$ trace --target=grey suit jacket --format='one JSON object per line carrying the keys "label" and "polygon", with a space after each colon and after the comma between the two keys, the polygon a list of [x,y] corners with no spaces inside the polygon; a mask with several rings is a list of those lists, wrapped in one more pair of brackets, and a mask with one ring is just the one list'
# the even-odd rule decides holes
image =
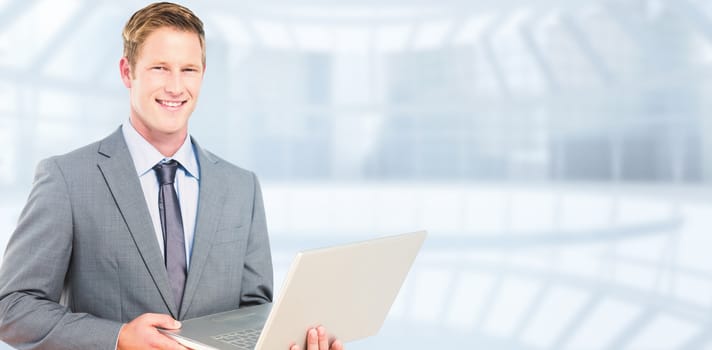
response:
{"label": "grey suit jacket", "polygon": [[190,318],[272,300],[273,279],[270,250],[260,187],[254,174],[235,166],[196,146],[201,175],[198,209],[193,248],[182,305],[175,305],[163,260],[135,168],[120,129],[105,139],[67,154],[43,160],[38,166],[32,191],[22,212],[16,229],[9,241],[0,270],[0,339],[14,346],[29,349],[114,349],[121,325],[146,312],[169,314],[178,319]]}

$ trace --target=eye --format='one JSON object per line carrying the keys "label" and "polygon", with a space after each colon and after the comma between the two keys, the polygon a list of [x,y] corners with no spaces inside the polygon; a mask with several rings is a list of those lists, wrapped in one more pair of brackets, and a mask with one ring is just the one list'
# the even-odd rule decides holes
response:
{"label": "eye", "polygon": [[161,71],[166,69],[165,68],[164,66],[163,66],[154,66],[150,68],[153,70]]}

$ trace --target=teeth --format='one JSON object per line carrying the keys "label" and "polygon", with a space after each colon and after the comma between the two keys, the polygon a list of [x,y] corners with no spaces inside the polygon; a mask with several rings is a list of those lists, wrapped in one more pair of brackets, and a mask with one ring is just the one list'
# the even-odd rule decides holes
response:
{"label": "teeth", "polygon": [[181,105],[183,103],[181,102],[177,102],[165,101],[161,101],[160,103],[168,107],[177,107]]}

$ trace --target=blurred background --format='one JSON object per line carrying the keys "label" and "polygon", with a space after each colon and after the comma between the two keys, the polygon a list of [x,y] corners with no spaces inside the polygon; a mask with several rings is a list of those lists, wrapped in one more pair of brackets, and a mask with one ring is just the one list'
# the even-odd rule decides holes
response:
{"label": "blurred background", "polygon": [[[256,173],[262,181],[279,286],[296,250],[422,229],[431,233],[379,336],[351,344],[348,349],[712,349],[712,98],[712,3],[700,0],[343,0],[241,1],[207,0],[184,2],[206,22],[208,62],[201,100],[191,122],[191,132],[203,146]],[[118,76],[122,26],[134,11],[149,3],[144,1],[34,0],[0,0],[0,246],[4,247],[29,192],[36,162],[100,139],[128,120],[128,95]]]}

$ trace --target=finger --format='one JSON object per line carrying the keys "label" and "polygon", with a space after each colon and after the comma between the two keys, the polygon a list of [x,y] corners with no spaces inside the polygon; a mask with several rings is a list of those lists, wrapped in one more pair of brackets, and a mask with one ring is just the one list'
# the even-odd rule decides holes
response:
{"label": "finger", "polygon": [[166,329],[180,329],[182,325],[181,322],[178,321],[171,318],[168,319],[158,324],[154,324],[154,326]]}
{"label": "finger", "polygon": [[308,330],[307,335],[307,350],[319,350],[317,329],[312,328]]}
{"label": "finger", "polygon": [[319,350],[329,350],[328,339],[329,341],[326,330],[323,326],[319,326],[317,329],[318,337]]}
{"label": "finger", "polygon": [[154,327],[158,327],[166,329],[178,329],[181,327],[181,323],[170,316],[165,314],[149,314],[151,313],[143,315],[139,317],[142,318],[141,322],[150,325]]}
{"label": "finger", "polygon": [[343,350],[343,346],[341,342],[339,340],[335,340],[332,344],[331,346],[331,350]]}
{"label": "finger", "polygon": [[187,348],[183,346],[174,339],[158,331],[156,328],[173,329],[177,329],[181,327],[181,323],[170,316],[165,314],[149,314],[140,315],[141,323],[150,328],[149,333],[153,343],[158,349],[177,350],[183,350]]}
{"label": "finger", "polygon": [[290,349],[291,350],[298,350],[300,349],[299,346],[298,346],[295,344],[291,346]]}
{"label": "finger", "polygon": [[123,326],[120,331],[117,343],[117,349],[140,349],[138,348],[186,350],[186,348],[181,345],[171,338],[159,332],[157,327],[168,328],[175,328],[180,327],[180,323],[168,315],[156,314],[143,314]]}

